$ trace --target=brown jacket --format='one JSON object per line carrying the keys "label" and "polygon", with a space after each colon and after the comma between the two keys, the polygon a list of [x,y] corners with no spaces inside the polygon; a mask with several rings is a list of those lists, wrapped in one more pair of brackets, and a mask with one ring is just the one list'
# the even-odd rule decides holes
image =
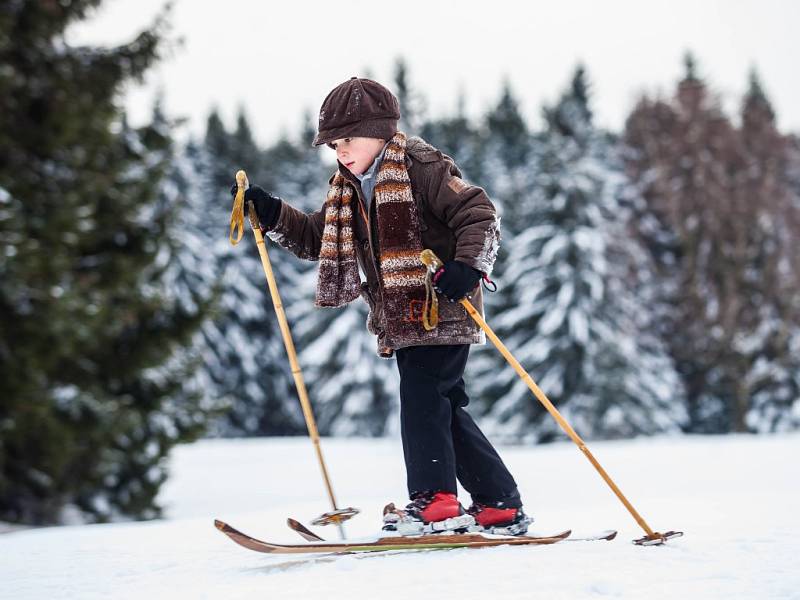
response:
{"label": "brown jacket", "polygon": [[[459,260],[488,275],[491,271],[496,256],[499,239],[499,220],[494,207],[484,190],[463,181],[459,170],[452,159],[418,137],[407,140],[406,159],[413,195],[417,203],[423,247],[433,250],[442,261]],[[415,339],[388,339],[381,324],[383,317],[382,288],[378,271],[375,203],[370,201],[368,219],[372,226],[370,236],[368,223],[364,219],[362,210],[354,209],[354,233],[357,241],[356,252],[360,268],[367,278],[362,284],[362,295],[371,308],[367,324],[369,331],[378,336],[378,352],[383,356],[391,356],[393,350],[420,343]],[[315,260],[319,257],[324,220],[324,208],[308,215],[283,202],[277,223],[266,235],[302,259]],[[440,294],[439,299],[439,324],[435,334],[425,341],[425,345],[485,343],[484,334],[460,303],[452,303]],[[354,187],[361,207],[365,206],[359,180],[341,165],[339,169]],[[482,289],[479,285],[468,297],[479,313],[483,313]]]}

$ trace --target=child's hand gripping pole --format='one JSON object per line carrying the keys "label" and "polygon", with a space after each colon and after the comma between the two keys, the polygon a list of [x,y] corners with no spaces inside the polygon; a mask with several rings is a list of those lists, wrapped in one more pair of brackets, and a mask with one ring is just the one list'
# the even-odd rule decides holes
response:
{"label": "child's hand gripping pole", "polygon": [[[588,459],[647,535],[633,542],[639,545],[655,545],[662,544],[669,538],[682,536],[682,532],[669,531],[663,534],[653,531],[626,498],[586,446],[586,444],[563,417],[542,391],[484,320],[466,297],[459,301],[471,316],[518,374],[541,403]],[[420,259],[426,266],[430,273],[434,273],[443,266],[442,262],[431,250],[427,249],[420,254]]]}
{"label": "child's hand gripping pole", "polygon": [[[351,508],[338,509],[321,449],[319,435],[302,374],[276,282],[253,203],[245,203],[244,193],[249,184],[245,173],[242,169],[236,173],[237,190],[232,211],[229,238],[234,246],[241,240],[243,234],[245,210],[248,210],[249,219],[255,238],[285,346],[309,434],[314,446],[326,488],[333,510],[315,519],[314,524],[322,525],[334,523],[338,525],[343,539],[344,533],[342,522],[357,514],[360,510]],[[238,235],[234,237],[237,227]]]}

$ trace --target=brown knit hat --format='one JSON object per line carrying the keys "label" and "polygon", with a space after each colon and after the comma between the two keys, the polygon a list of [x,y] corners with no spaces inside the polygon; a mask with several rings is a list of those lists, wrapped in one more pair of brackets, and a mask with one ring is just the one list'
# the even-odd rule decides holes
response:
{"label": "brown knit hat", "polygon": [[397,131],[397,125],[400,115],[398,100],[387,88],[370,79],[353,77],[332,90],[325,99],[320,109],[318,131],[312,145],[316,146],[347,137],[369,137],[389,140]]}

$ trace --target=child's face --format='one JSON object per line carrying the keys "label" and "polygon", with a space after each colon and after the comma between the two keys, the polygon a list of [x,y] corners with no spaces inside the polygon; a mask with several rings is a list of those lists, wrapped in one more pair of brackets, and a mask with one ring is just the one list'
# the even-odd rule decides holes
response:
{"label": "child's face", "polygon": [[386,142],[382,139],[362,137],[340,138],[327,144],[336,151],[337,158],[351,173],[359,175],[363,174],[371,165],[383,148]]}

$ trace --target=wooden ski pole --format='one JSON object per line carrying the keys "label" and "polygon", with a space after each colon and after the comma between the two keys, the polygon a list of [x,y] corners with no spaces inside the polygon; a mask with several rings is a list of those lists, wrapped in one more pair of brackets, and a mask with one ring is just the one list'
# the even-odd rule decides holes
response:
{"label": "wooden ski pole", "polygon": [[[314,447],[325,485],[333,510],[314,521],[317,524],[337,523],[342,539],[346,539],[342,522],[358,513],[356,508],[338,509],[320,443],[320,438],[302,374],[297,358],[296,352],[287,320],[256,213],[251,201],[247,207],[249,219],[256,241],[257,246],[287,353],[308,431]],[[232,244],[237,244],[241,239],[243,234],[245,209],[244,192],[249,185],[245,171],[241,170],[236,173],[237,192],[232,212],[229,237]],[[234,236],[238,227],[238,236]]]}
{"label": "wooden ski pole", "polygon": [[[526,384],[540,402],[591,463],[640,526],[646,532],[647,536],[634,542],[641,545],[649,542],[662,543],[672,537],[677,537],[683,533],[671,531],[664,534],[654,532],[623,494],[619,488],[589,450],[585,443],[560,413],[485,321],[468,299],[464,298],[460,302],[470,315]],[[426,249],[420,254],[420,259],[432,273],[436,271],[444,264],[431,250]]]}

